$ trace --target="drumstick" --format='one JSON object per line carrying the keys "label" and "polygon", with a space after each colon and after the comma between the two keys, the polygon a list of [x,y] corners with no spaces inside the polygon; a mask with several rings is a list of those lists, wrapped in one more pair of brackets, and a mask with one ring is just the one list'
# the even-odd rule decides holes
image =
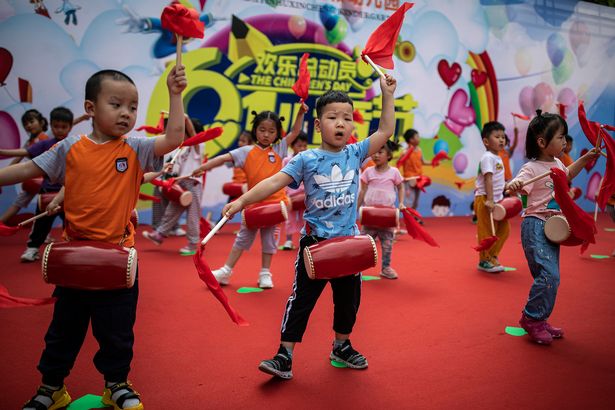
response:
{"label": "drumstick", "polygon": [[179,177],[175,178],[174,177],[174,182],[176,182],[186,179],[193,178],[193,176],[191,175],[186,175],[182,176]]}
{"label": "drumstick", "polygon": [[170,164],[174,164],[177,158],[180,154],[182,150],[183,147],[179,147],[177,150],[176,154],[173,157],[170,162]]}
{"label": "drumstick", "polygon": [[[594,217],[594,221],[597,222],[598,205],[597,198],[597,193],[594,199],[595,199],[595,204]],[[600,182],[599,187],[597,192],[599,193],[601,189],[604,177],[602,177]]]}
{"label": "drumstick", "polygon": [[490,210],[489,212],[492,236],[495,236],[495,229],[493,215],[492,211]]}
{"label": "drumstick", "polygon": [[411,176],[413,177],[408,177],[404,178],[404,181],[407,181],[416,179],[420,179],[420,176]]}
{"label": "drumstick", "polygon": [[[549,171],[534,177],[525,181],[523,181],[522,186],[525,186],[532,183],[551,175],[551,171]],[[511,192],[508,188],[506,191],[507,195],[508,194]]]}
{"label": "drumstick", "polygon": [[45,216],[46,216],[50,215],[46,212],[43,212],[19,223],[18,222],[17,226],[21,227],[30,223]]}
{"label": "drumstick", "polygon": [[204,246],[217,232],[224,224],[228,221],[229,217],[225,215],[220,220],[205,237],[201,242],[201,246]]}

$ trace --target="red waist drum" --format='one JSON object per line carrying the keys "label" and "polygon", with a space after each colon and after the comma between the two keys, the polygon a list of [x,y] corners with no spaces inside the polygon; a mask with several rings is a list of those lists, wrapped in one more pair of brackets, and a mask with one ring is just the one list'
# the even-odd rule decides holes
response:
{"label": "red waist drum", "polygon": [[582,192],[581,188],[577,187],[572,187],[569,192],[569,195],[573,198],[571,199],[576,200],[581,197],[582,193]]}
{"label": "red waist drum", "polygon": [[299,211],[304,210],[306,209],[305,200],[305,193],[299,193],[293,195],[289,197],[291,205],[291,209],[294,211]]}
{"label": "red waist drum", "polygon": [[186,207],[190,205],[192,201],[192,193],[185,190],[176,184],[174,184],[167,188],[167,187],[162,188],[162,193],[168,200],[173,202],[178,203],[182,206]]}
{"label": "red waist drum", "polygon": [[239,183],[230,182],[223,184],[222,190],[225,195],[227,195],[232,198],[237,198],[247,191],[247,184],[243,183]]}
{"label": "red waist drum", "polygon": [[39,194],[38,201],[38,206],[40,211],[45,211],[50,203],[56,196],[59,193],[55,192],[49,193],[43,193]]}
{"label": "red waist drum", "polygon": [[389,207],[376,207],[364,206],[359,209],[359,223],[365,227],[386,228],[394,228],[398,226],[399,222],[399,211],[397,208]]}
{"label": "red waist drum", "polygon": [[582,244],[583,241],[573,235],[566,218],[562,215],[555,215],[546,220],[544,227],[545,235],[551,242],[566,246],[576,246]]}
{"label": "red waist drum", "polygon": [[129,288],[134,285],[137,266],[137,252],[135,248],[127,248],[105,242],[91,241],[72,241],[51,243],[46,246],[42,260],[42,274],[45,282],[56,285],[65,287],[89,290],[108,290]]}
{"label": "red waist drum", "polygon": [[359,235],[357,236],[337,237],[320,242],[304,248],[303,252],[304,262],[307,274],[312,279],[332,279],[355,274],[372,267],[376,266],[378,259],[378,254],[375,242],[371,236],[367,235]]}
{"label": "red waist drum", "polygon": [[283,200],[278,203],[272,203],[262,204],[242,210],[242,223],[249,229],[256,229],[272,227],[286,221],[288,219],[288,215],[286,205]]}
{"label": "red waist drum", "polygon": [[22,189],[32,195],[39,193],[41,187],[43,182],[43,178],[41,177],[36,177],[38,178],[34,178],[26,180],[22,182]]}
{"label": "red waist drum", "polygon": [[514,217],[520,214],[523,208],[521,199],[515,196],[505,198],[498,202],[493,209],[493,220],[500,221]]}
{"label": "red waist drum", "polygon": [[130,221],[135,229],[138,227],[139,223],[139,215],[137,210],[135,209],[133,209],[131,213],[130,220]]}

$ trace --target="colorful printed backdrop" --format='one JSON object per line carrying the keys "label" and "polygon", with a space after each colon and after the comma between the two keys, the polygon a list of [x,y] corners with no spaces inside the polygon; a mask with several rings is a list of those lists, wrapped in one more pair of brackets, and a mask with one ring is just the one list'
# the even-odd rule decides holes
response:
{"label": "colorful printed backdrop", "polygon": [[[449,1],[418,1],[408,13],[396,46],[394,75],[399,80],[395,106],[398,138],[409,128],[417,128],[422,138],[421,145],[427,161],[444,149],[452,160],[424,169],[434,182],[420,200],[419,211],[427,216],[469,215],[478,161],[484,150],[479,134],[484,123],[495,119],[503,123],[511,140],[515,125],[519,130],[519,140],[512,159],[513,173],[523,164],[526,121],[513,118],[512,112],[531,116],[537,108],[566,114],[574,141],[573,158],[578,157],[589,146],[577,123],[577,102],[584,99],[590,119],[615,124],[615,79],[611,73],[615,58],[615,9],[576,1],[539,2],[515,0]],[[240,132],[250,127],[251,111],[274,110],[285,118],[284,125],[289,130],[299,102],[290,88],[296,79],[299,57],[309,51],[312,86],[308,103],[312,108],[317,97],[330,88],[346,91],[352,96],[365,121],[356,128],[362,139],[378,124],[381,102],[374,72],[357,58],[368,36],[401,2],[390,0],[203,0],[181,2],[197,10],[206,26],[205,39],[187,42],[183,59],[188,71],[189,86],[183,97],[188,114],[209,126],[222,126],[225,134],[205,148],[210,157],[235,147]],[[83,111],[84,83],[99,68],[121,69],[135,80],[140,91],[139,124],[156,124],[160,111],[168,108],[164,76],[176,54],[173,36],[161,28],[159,16],[166,1],[137,0],[71,1],[50,0],[36,1],[12,0],[0,2],[0,146],[13,149],[22,145],[26,138],[20,119],[25,109],[36,108],[47,115],[54,106],[64,105],[78,115]],[[606,165],[602,158],[573,182],[584,191],[580,203],[586,209],[593,209],[593,198]],[[229,168],[219,168],[208,179],[203,207],[216,213],[226,201],[220,186],[232,176]],[[0,208],[9,206],[20,187],[5,187],[0,197]],[[319,144],[320,136],[313,133],[313,112],[308,114],[305,126],[313,145]],[[80,124],[74,132],[89,132],[89,124]],[[8,166],[8,160],[0,158],[0,166]]]}

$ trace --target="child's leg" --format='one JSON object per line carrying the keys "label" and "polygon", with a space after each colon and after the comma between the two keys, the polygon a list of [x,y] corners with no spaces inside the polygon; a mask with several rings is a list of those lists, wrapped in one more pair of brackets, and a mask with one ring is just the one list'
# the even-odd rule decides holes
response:
{"label": "child's leg", "polygon": [[405,181],[403,182],[404,186],[404,196],[403,201],[405,206],[407,207],[411,207],[412,203],[412,192],[411,192],[413,188],[410,185],[409,181]]}
{"label": "child's leg", "polygon": [[412,190],[414,196],[413,198],[412,207],[413,209],[417,209],[418,207],[418,203],[420,195],[421,192],[419,188],[414,187]]}
{"label": "child's leg", "polygon": [[330,280],[331,286],[333,292],[334,312],[333,330],[338,334],[344,335],[348,335],[352,333],[353,327],[356,321],[356,316],[359,308],[361,296],[361,275],[351,275]]}
{"label": "child's leg", "polygon": [[156,230],[159,234],[167,237],[177,224],[181,214],[187,209],[178,203],[173,202],[169,202],[169,203],[161,220],[160,225]]}
{"label": "child's leg", "polygon": [[[39,249],[44,242],[47,236],[50,232],[54,221],[57,215],[56,214],[52,215],[48,215],[34,221],[27,245],[28,248],[32,248]],[[36,212],[38,214],[42,212],[37,205]]]}
{"label": "child's leg", "polygon": [[187,237],[188,241],[191,245],[195,245],[199,242],[200,234],[200,228],[199,224],[201,215],[201,203],[202,187],[200,183],[195,183],[192,181],[185,181],[186,187],[193,195],[193,199],[187,211]]}
{"label": "child's leg", "polygon": [[[478,243],[484,239],[493,236],[491,229],[489,210],[484,206],[486,198],[483,194],[475,197],[474,202],[474,207],[475,213],[477,217],[477,225]],[[490,261],[490,255],[488,249],[487,251],[480,251],[479,257],[481,261]]]}
{"label": "child's leg", "polygon": [[383,229],[378,232],[378,235],[380,239],[382,252],[382,266],[383,270],[388,267],[390,267],[391,261],[392,249],[394,237],[394,230]]}
{"label": "child's leg", "polygon": [[497,259],[497,258],[503,247],[505,242],[509,235],[510,231],[510,224],[508,220],[501,221],[494,221],[496,232],[495,232],[498,239],[492,247],[488,250],[490,262],[496,265],[500,264]]}
{"label": "child's leg", "polygon": [[256,236],[257,230],[253,230],[249,229],[243,224],[242,224],[239,231],[236,236],[233,246],[229,255],[226,262],[226,266],[232,269],[235,265],[245,250],[249,250]]}
{"label": "child's leg", "polygon": [[152,227],[155,231],[159,225],[167,205],[167,200],[162,196],[159,186],[154,186],[153,196],[160,198],[160,202],[152,201]]}
{"label": "child's leg", "polygon": [[548,319],[554,307],[558,288],[560,282],[559,265],[559,246],[549,241],[544,234],[544,226],[545,222],[540,219],[532,217],[525,217],[522,223],[521,234],[522,244],[530,271],[534,279],[524,311],[525,315],[535,320],[543,321]]}

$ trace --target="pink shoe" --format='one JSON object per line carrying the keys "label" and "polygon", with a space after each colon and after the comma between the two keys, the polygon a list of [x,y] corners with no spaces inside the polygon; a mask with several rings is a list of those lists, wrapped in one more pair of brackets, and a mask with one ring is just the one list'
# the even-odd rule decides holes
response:
{"label": "pink shoe", "polygon": [[553,336],[547,331],[546,326],[546,321],[541,321],[533,319],[523,314],[519,322],[520,326],[527,332],[533,341],[539,344],[547,345],[551,344],[553,340]]}
{"label": "pink shoe", "polygon": [[562,328],[554,327],[552,325],[545,321],[545,329],[552,337],[553,338],[562,338],[564,334],[564,332]]}

